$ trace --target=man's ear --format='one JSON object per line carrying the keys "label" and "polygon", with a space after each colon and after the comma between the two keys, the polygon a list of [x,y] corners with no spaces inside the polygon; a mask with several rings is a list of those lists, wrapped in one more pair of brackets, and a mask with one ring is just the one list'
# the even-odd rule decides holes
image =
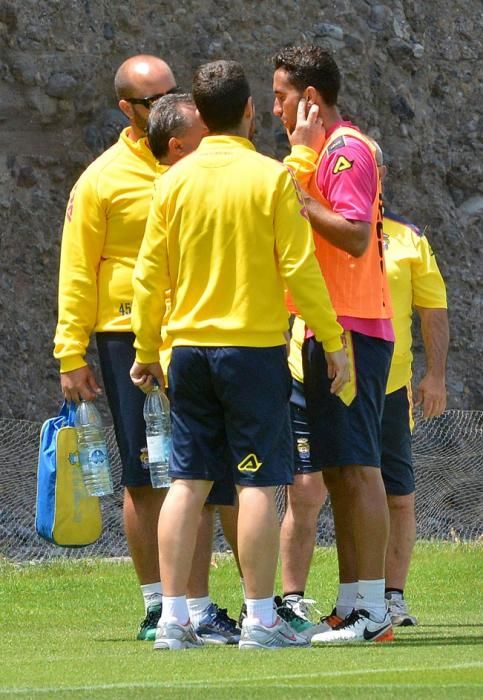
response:
{"label": "man's ear", "polygon": [[249,96],[247,100],[247,101],[244,112],[244,118],[245,116],[248,120],[249,119],[253,118],[255,113],[255,108],[253,98],[252,96]]}
{"label": "man's ear", "polygon": [[179,139],[173,136],[169,139],[168,144],[168,156],[171,162],[173,163],[182,158],[184,154],[183,144]]}
{"label": "man's ear", "polygon": [[320,100],[320,95],[316,89],[312,86],[308,86],[305,90],[303,95],[307,101],[307,108],[309,109],[314,104],[319,104]]}
{"label": "man's ear", "polygon": [[121,99],[118,103],[119,108],[128,119],[131,120],[134,116],[133,106],[132,106],[130,102],[126,101],[125,99]]}

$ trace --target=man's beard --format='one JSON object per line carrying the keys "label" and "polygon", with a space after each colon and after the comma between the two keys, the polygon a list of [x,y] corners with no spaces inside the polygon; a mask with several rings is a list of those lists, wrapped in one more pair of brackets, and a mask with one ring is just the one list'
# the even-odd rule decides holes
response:
{"label": "man's beard", "polygon": [[147,133],[147,122],[148,124],[147,118],[143,118],[142,116],[135,112],[132,120],[137,128],[145,133]]}

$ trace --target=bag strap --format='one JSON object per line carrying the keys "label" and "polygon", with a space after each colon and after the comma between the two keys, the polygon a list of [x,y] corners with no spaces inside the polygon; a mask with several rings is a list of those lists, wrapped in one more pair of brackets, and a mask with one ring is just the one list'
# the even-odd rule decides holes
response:
{"label": "bag strap", "polygon": [[74,401],[69,402],[66,400],[64,400],[59,413],[59,416],[64,417],[66,420],[67,427],[68,426],[74,427],[75,423],[76,405]]}

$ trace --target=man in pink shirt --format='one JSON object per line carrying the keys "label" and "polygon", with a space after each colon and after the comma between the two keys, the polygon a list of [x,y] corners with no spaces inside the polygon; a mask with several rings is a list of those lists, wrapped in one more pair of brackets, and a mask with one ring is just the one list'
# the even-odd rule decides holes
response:
{"label": "man in pink shirt", "polygon": [[[381,472],[381,423],[385,389],[394,339],[391,322],[391,305],[384,265],[380,190],[373,144],[353,125],[342,120],[336,104],[340,81],[338,66],[329,54],[318,46],[286,47],[274,59],[274,114],[281,119],[289,134],[293,150],[286,161],[310,197],[307,202],[318,258],[353,361],[352,374],[352,393],[343,400],[329,395],[327,388],[327,369],[324,357],[310,331],[306,332],[302,350],[304,386],[310,430],[310,472],[301,470],[289,490],[288,509],[282,530],[281,552],[285,603],[293,610],[303,593],[297,586],[293,563],[297,558],[294,550],[307,544],[290,537],[293,520],[303,518],[308,509],[320,508],[321,470],[330,493],[333,507],[339,563],[340,584],[335,611],[318,628],[312,643],[385,641],[393,638],[391,622],[387,615],[384,594],[384,560],[388,530],[388,514]],[[312,546],[312,532],[303,538]]]}

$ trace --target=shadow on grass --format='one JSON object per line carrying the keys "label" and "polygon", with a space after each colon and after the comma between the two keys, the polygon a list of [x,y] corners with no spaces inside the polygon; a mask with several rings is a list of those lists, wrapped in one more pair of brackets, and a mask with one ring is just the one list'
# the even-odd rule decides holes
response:
{"label": "shadow on grass", "polygon": [[[453,628],[481,628],[483,633],[483,624],[470,624],[462,623],[460,624],[456,623],[452,623],[451,626]],[[447,628],[449,624],[421,624],[417,627],[422,630],[428,628]]]}
{"label": "shadow on grass", "polygon": [[[412,635],[410,636],[400,637],[392,642],[384,642],[382,646],[395,647],[436,646],[471,646],[483,644],[483,636],[417,636]],[[98,638],[91,641],[98,643],[103,643],[134,644],[141,649],[144,648],[152,648],[153,642],[139,641],[132,638]],[[327,644],[327,647],[339,647],[359,649],[364,648],[373,648],[377,643],[369,644],[337,643],[335,644]],[[223,645],[223,648],[229,648],[238,650],[238,645]],[[306,648],[319,649],[326,648],[324,644]],[[205,645],[205,648],[221,648],[216,645]]]}
{"label": "shadow on grass", "polygon": [[412,647],[419,646],[423,647],[436,646],[471,646],[483,644],[483,636],[414,636],[409,636],[396,638],[394,641],[381,643],[338,643],[323,645],[318,645],[310,648],[322,649],[328,647],[340,647],[358,649],[364,648],[369,649],[374,648],[374,646],[388,648]]}

